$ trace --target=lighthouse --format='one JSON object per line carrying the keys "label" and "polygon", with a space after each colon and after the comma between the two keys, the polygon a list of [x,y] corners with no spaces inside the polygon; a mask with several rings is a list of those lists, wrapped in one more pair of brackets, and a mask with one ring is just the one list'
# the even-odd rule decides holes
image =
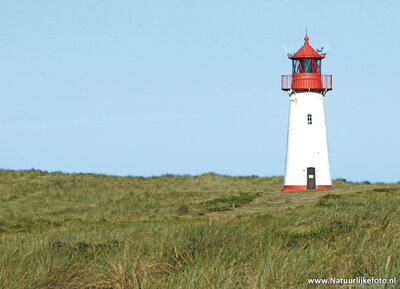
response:
{"label": "lighthouse", "polygon": [[309,38],[306,33],[304,45],[294,54],[288,54],[288,58],[292,61],[292,74],[288,75],[283,75],[281,81],[282,89],[288,93],[289,97],[289,123],[288,130],[286,163],[284,185],[283,191],[291,191],[328,188],[332,186],[330,171],[326,128],[324,108],[324,100],[326,92],[332,89],[332,75],[321,75],[321,63],[327,54],[320,49],[316,51],[309,45]]}

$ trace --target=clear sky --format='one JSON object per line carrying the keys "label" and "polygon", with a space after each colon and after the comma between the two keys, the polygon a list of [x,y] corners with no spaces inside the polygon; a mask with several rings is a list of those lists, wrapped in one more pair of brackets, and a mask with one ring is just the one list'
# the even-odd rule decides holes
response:
{"label": "clear sky", "polygon": [[318,48],[322,42],[332,44],[322,66],[324,74],[332,74],[334,89],[326,95],[325,104],[332,177],[358,181],[366,180],[392,182],[400,180],[399,94],[396,87],[400,82],[400,62],[396,54],[400,53],[400,1],[215,1],[199,0],[185,1],[71,0],[65,1],[21,0],[17,1],[1,0],[0,8],[0,167],[7,169],[35,169],[70,172],[90,172],[123,175],[199,174],[209,172],[233,175],[254,175],[267,176],[284,174],[289,101],[286,93],[280,90],[280,75],[290,73],[290,63],[283,49],[283,44],[301,47],[307,27],[311,45]]}

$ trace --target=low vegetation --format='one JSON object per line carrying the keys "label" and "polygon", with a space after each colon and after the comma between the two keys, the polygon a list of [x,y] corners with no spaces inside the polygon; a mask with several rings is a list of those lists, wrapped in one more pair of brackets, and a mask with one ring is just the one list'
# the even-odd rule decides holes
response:
{"label": "low vegetation", "polygon": [[228,211],[234,209],[250,202],[254,199],[261,196],[261,194],[259,193],[241,193],[238,195],[234,195],[222,198],[218,198],[211,200],[205,202],[204,205],[205,210],[210,212],[223,211]]}
{"label": "low vegetation", "polygon": [[[328,288],[321,285],[307,285],[308,278],[352,278],[357,277],[396,278],[400,283],[400,183],[390,184],[350,183],[343,179],[336,180],[332,189],[295,192],[280,192],[284,180],[280,177],[230,177],[210,173],[198,176],[117,177],[103,175],[50,173],[35,170],[25,171],[0,170],[0,288],[7,288]],[[365,285],[358,288],[398,288],[399,284],[393,285]]]}

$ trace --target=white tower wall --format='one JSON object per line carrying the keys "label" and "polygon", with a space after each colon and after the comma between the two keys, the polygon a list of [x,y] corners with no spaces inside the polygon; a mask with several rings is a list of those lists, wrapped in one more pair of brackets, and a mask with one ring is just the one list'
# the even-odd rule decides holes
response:
{"label": "white tower wall", "polygon": [[[326,188],[332,185],[329,162],[328,148],[324,109],[324,97],[322,92],[307,91],[305,92],[296,92],[292,91],[290,98],[290,109],[287,147],[286,168],[284,184],[284,190],[296,190],[307,189],[307,167],[315,168],[315,182],[316,188]],[[311,115],[312,124],[308,124],[308,115]]]}

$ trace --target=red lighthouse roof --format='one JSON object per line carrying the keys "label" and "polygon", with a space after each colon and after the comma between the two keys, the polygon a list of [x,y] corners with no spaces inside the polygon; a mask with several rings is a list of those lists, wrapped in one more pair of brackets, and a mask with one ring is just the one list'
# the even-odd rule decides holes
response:
{"label": "red lighthouse roof", "polygon": [[326,55],[321,53],[321,54],[317,52],[312,48],[308,42],[309,38],[306,33],[305,39],[304,37],[305,42],[303,46],[294,54],[288,54],[289,58],[291,59],[310,58],[319,59],[323,59],[325,56]]}

